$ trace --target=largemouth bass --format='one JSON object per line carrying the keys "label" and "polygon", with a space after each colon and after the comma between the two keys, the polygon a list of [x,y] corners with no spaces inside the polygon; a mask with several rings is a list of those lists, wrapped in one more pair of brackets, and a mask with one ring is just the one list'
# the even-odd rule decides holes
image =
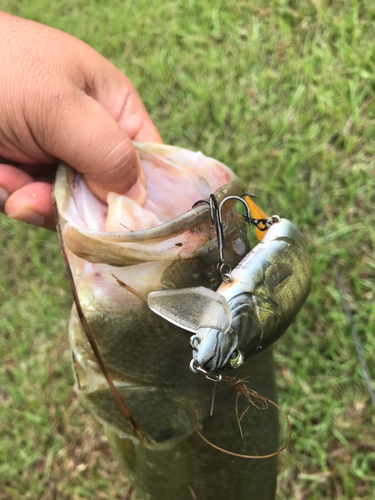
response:
{"label": "largemouth bass", "polygon": [[[157,291],[201,286],[216,291],[221,281],[216,267],[218,256],[216,233],[206,206],[190,207],[214,193],[218,202],[228,196],[241,194],[244,189],[241,181],[226,166],[201,154],[162,145],[136,144],[147,183],[147,201],[143,207],[123,196],[111,192],[105,205],[89,191],[82,178],[65,164],[60,166],[54,187],[63,239],[72,270],[81,306],[111,378],[145,439],[144,444],[139,441],[115,401],[88,341],[75,307],[73,307],[69,332],[78,392],[81,400],[103,425],[114,452],[135,490],[133,500],[164,500],[273,499],[275,494],[277,458],[247,461],[225,455],[211,448],[199,438],[192,427],[192,414],[198,409],[197,425],[207,438],[224,448],[245,454],[262,455],[274,452],[278,447],[278,414],[272,405],[265,411],[252,410],[242,424],[243,440],[240,435],[235,410],[236,396],[231,387],[218,382],[214,414],[210,417],[212,382],[189,371],[191,352],[189,339],[191,334],[152,312],[141,297]],[[276,401],[275,378],[272,351],[266,348],[251,356],[236,372],[236,376],[249,379],[252,389]],[[227,263],[234,269],[250,250],[244,218],[236,212],[234,203],[227,203],[222,213]],[[290,238],[287,245],[298,245],[298,256],[293,261],[292,273],[301,278],[302,286],[296,295],[304,297],[294,305],[295,295],[282,297],[289,325],[308,293],[310,276],[307,256],[297,237],[296,243]],[[258,286],[278,286],[272,281],[274,273],[260,272]],[[113,275],[137,291],[138,296],[120,287]],[[274,254],[273,265],[277,266],[278,260]]]}

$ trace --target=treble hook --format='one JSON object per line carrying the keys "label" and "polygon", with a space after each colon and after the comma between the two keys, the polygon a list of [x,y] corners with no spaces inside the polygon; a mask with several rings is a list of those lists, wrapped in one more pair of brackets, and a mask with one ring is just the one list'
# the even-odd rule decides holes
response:
{"label": "treble hook", "polygon": [[209,205],[210,211],[211,221],[215,226],[218,243],[219,259],[217,270],[224,282],[229,282],[233,280],[231,273],[231,267],[225,262],[224,257],[225,241],[224,236],[222,212],[222,208],[225,202],[231,199],[236,199],[244,204],[247,212],[247,220],[250,225],[251,215],[246,203],[243,199],[237,196],[231,196],[224,198],[218,207],[216,198],[214,194],[210,194],[209,200],[200,200],[195,203],[192,208],[196,207],[199,203],[205,203]]}
{"label": "treble hook", "polygon": [[222,376],[220,373],[214,372],[210,372],[201,366],[199,364],[195,359],[192,359],[190,363],[190,368],[193,373],[201,373],[205,375],[207,379],[212,381],[215,382],[219,382],[222,380]]}
{"label": "treble hook", "polygon": [[243,196],[257,197],[250,193],[244,193],[240,196],[234,195],[224,198],[218,207],[216,198],[214,194],[210,195],[209,200],[200,200],[195,203],[192,208],[195,208],[199,203],[204,203],[209,205],[211,221],[215,226],[218,243],[219,261],[217,268],[218,272],[225,283],[233,281],[231,273],[231,267],[225,262],[224,257],[225,243],[224,236],[222,210],[224,204],[230,200],[235,200],[241,202],[244,206],[246,211],[246,215],[242,214],[249,226],[254,225],[261,231],[265,231],[273,224],[280,221],[280,217],[276,215],[265,219],[252,219],[248,203],[241,197]]}
{"label": "treble hook", "polygon": [[234,196],[229,196],[223,199],[220,204],[217,211],[218,219],[217,225],[220,229],[218,237],[220,261],[218,265],[218,270],[224,282],[229,282],[233,281],[231,273],[231,267],[225,262],[224,258],[225,240],[224,242],[223,225],[222,210],[223,206],[227,201],[231,200],[235,200],[241,202],[245,206],[246,214],[245,219],[250,226],[251,222],[251,214],[248,206],[246,202],[241,197],[232,195]]}

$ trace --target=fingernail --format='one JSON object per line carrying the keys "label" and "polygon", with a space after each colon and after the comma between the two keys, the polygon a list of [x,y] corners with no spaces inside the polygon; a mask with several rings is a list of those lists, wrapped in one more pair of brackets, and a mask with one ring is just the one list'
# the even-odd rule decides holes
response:
{"label": "fingernail", "polygon": [[9,193],[2,187],[0,187],[0,206],[4,206],[6,202],[9,197]]}
{"label": "fingernail", "polygon": [[42,226],[45,221],[45,217],[42,215],[28,208],[22,208],[7,214],[7,216],[13,219],[28,223],[29,224],[37,226]]}
{"label": "fingernail", "polygon": [[134,201],[143,207],[146,203],[147,199],[147,191],[145,187],[139,178],[138,178],[134,185],[125,193],[125,197],[126,196]]}

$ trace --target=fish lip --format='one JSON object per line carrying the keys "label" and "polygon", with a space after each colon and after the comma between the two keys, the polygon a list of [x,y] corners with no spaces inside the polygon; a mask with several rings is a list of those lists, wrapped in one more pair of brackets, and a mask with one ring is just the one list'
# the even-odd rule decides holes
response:
{"label": "fish lip", "polygon": [[101,231],[84,227],[72,221],[67,222],[66,225],[71,227],[83,234],[93,239],[99,238],[104,241],[122,243],[153,242],[180,235],[188,230],[197,227],[200,223],[210,222],[210,216],[204,206],[200,206],[194,208],[175,218],[152,228],[137,230],[130,232],[123,232]]}

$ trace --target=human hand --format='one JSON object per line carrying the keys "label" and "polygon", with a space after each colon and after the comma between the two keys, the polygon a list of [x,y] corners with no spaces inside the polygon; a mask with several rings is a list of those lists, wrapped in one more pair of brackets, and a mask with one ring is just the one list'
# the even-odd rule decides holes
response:
{"label": "human hand", "polygon": [[145,183],[139,161],[131,140],[147,142],[162,142],[160,137],[137,93],[130,81],[108,61],[85,43],[67,34],[46,26],[0,12],[0,115],[0,209],[12,218],[50,229],[55,228],[51,198],[51,183],[56,171],[57,160],[63,160],[83,174],[88,187],[104,202],[109,191],[125,194],[143,204],[146,198]]}

